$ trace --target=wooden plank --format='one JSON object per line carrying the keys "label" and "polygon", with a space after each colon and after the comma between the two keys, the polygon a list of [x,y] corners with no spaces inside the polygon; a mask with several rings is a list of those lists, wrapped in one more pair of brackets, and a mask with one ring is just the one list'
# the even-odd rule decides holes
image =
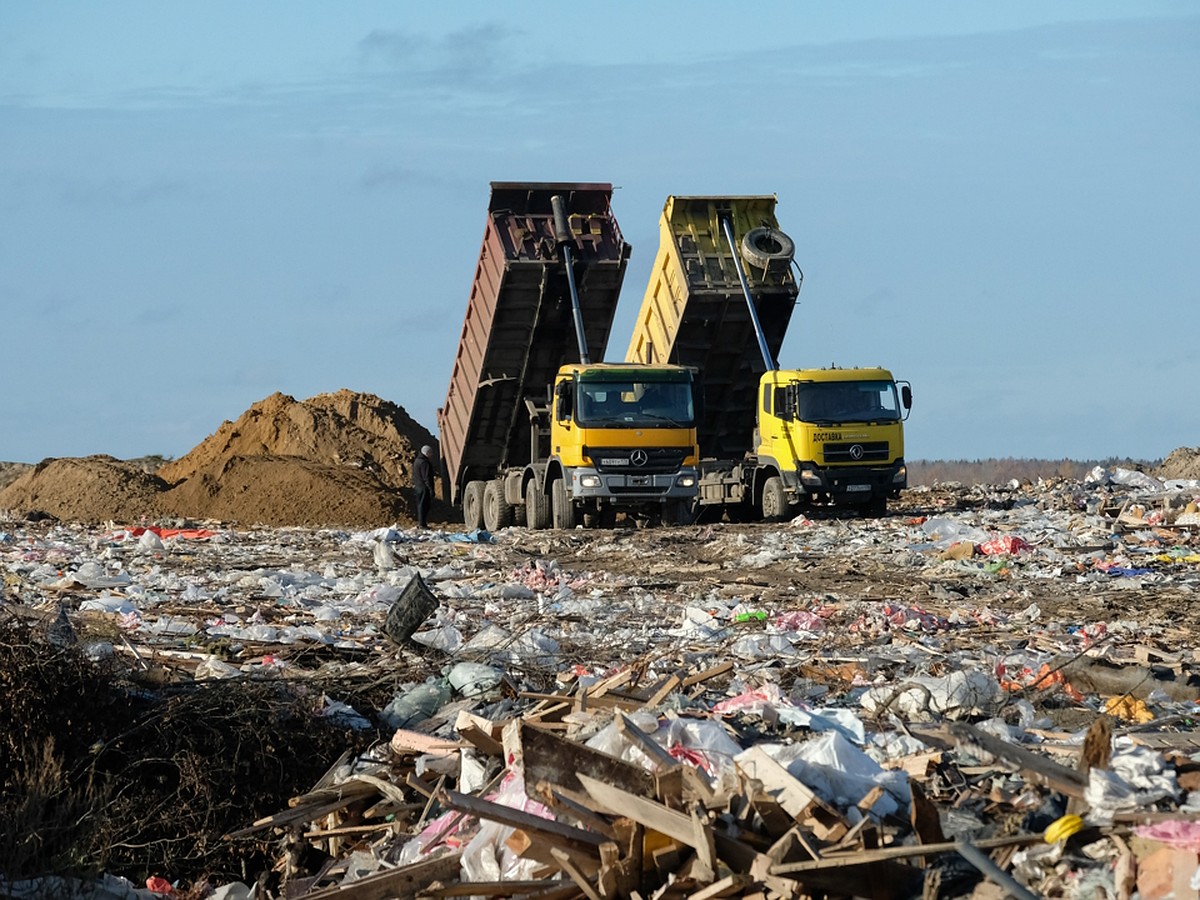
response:
{"label": "wooden plank", "polygon": [[552,855],[558,862],[561,867],[589,900],[604,900],[588,879],[565,851],[556,847],[551,850]]}
{"label": "wooden plank", "polygon": [[689,676],[685,677],[681,684],[681,688],[685,689],[695,685],[726,673],[733,669],[733,663],[729,660],[718,665]]}
{"label": "wooden plank", "polygon": [[561,888],[562,882],[558,880],[541,879],[543,880],[523,880],[480,882],[466,882],[423,890],[421,896],[438,897],[454,897],[471,896],[496,897],[520,895],[541,896],[540,891],[545,891],[546,887]]}
{"label": "wooden plank", "polygon": [[681,763],[677,760],[664,748],[626,716],[618,712],[615,717],[615,721],[618,732],[628,738],[634,743],[659,766],[664,770],[668,770],[680,767]]}
{"label": "wooden plank", "polygon": [[[594,801],[615,815],[624,816],[666,836],[699,852],[701,848],[696,846],[700,841],[690,816],[643,797],[635,795],[579,772],[578,778]],[[717,857],[735,871],[748,871],[756,852],[740,841],[706,827],[704,831],[704,841],[711,833]]]}
{"label": "wooden plank", "polygon": [[305,895],[305,900],[327,900],[332,897],[341,900],[387,900],[398,897],[412,897],[435,881],[459,881],[461,852],[456,851],[401,867],[371,874],[348,884],[329,887]]}
{"label": "wooden plank", "polygon": [[753,881],[748,875],[740,873],[733,873],[700,890],[689,895],[689,900],[714,900],[718,898],[730,896],[741,893]]}
{"label": "wooden plank", "polygon": [[607,840],[606,836],[571,826],[527,812],[450,790],[440,790],[436,796],[439,803],[447,808],[537,834],[561,847],[588,850],[598,853],[598,847]]}
{"label": "wooden plank", "polygon": [[583,793],[584,789],[576,774],[580,772],[637,795],[649,796],[655,793],[655,777],[646,770],[618,758],[557,735],[526,722],[515,723],[518,729],[519,752],[523,759],[526,793],[535,797],[540,782],[546,782],[556,787],[575,793]]}
{"label": "wooden plank", "polygon": [[986,733],[968,723],[956,722],[938,729],[910,728],[913,734],[927,741],[946,746],[966,745],[983,751],[1006,765],[1017,769],[1028,778],[1071,797],[1082,797],[1087,781],[1079,772],[1055,762],[1039,754]]}
{"label": "wooden plank", "polygon": [[502,726],[464,710],[459,712],[455,725],[455,730],[462,738],[470,743],[484,755],[502,757],[503,749],[500,737]]}
{"label": "wooden plank", "polygon": [[739,755],[735,762],[739,771],[762,784],[764,791],[783,807],[794,820],[802,824],[811,824],[817,837],[830,842],[840,839],[849,829],[841,814],[795,777],[781,764],[767,754],[763,748],[755,746]]}
{"label": "wooden plank", "polygon": [[661,703],[682,684],[682,679],[677,675],[671,675],[664,683],[650,698],[646,700],[644,705],[649,708],[655,708]]}
{"label": "wooden plank", "polygon": [[[950,841],[936,844],[919,844],[887,847],[871,850],[858,850],[836,855],[825,855],[819,859],[777,864],[771,867],[772,874],[791,875],[828,869],[834,869],[866,865],[879,861],[897,860],[926,855],[930,856],[958,851],[958,843]],[[1012,835],[981,839],[972,842],[978,849],[994,849],[1002,847],[1030,845],[1045,841],[1041,833]]]}
{"label": "wooden plank", "polygon": [[313,805],[300,806],[259,819],[251,825],[225,835],[226,839],[236,839],[253,834],[261,830],[303,822],[311,822],[324,816],[342,809],[367,795],[359,793],[343,799],[336,799]]}

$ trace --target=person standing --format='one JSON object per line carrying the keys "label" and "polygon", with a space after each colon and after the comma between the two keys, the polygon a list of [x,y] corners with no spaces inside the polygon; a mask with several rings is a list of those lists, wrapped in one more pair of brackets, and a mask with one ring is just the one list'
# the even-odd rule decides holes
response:
{"label": "person standing", "polygon": [[432,457],[434,453],[429,445],[423,445],[420,450],[413,464],[413,482],[415,497],[415,502],[418,528],[424,529],[428,527],[427,517],[432,503],[434,489]]}

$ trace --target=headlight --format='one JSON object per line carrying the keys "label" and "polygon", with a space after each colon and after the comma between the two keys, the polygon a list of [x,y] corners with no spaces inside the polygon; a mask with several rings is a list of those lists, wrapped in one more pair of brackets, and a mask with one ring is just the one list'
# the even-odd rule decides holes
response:
{"label": "headlight", "polygon": [[681,487],[692,487],[696,485],[696,476],[692,474],[686,474],[678,476],[676,484]]}
{"label": "headlight", "polygon": [[601,480],[598,475],[590,474],[580,476],[579,481],[582,488],[597,488],[601,486]]}
{"label": "headlight", "polygon": [[900,483],[906,481],[907,473],[905,465],[901,465],[896,471],[893,476],[893,483]]}
{"label": "headlight", "polygon": [[800,480],[802,485],[820,487],[823,483],[821,478],[816,472],[811,469],[802,469],[799,474]]}

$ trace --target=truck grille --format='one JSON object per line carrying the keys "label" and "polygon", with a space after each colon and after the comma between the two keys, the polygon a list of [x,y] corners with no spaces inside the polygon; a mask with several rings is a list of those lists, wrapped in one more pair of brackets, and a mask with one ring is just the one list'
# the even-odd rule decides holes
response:
{"label": "truck grille", "polygon": [[654,474],[678,471],[687,453],[689,448],[590,448],[586,447],[582,450],[586,456],[590,457],[597,470],[602,473],[639,474]]}
{"label": "truck grille", "polygon": [[[885,462],[889,460],[889,445],[887,441],[878,441],[874,442],[860,442],[826,443],[823,450],[825,464],[838,463],[870,463]],[[860,448],[857,453],[854,448]]]}

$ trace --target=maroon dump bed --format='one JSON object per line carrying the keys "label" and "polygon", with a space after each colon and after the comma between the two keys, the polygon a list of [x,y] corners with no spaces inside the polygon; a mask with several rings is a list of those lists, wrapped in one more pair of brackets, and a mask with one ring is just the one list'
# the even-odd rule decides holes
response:
{"label": "maroon dump bed", "polygon": [[574,238],[575,274],[589,354],[594,361],[603,358],[630,252],[610,208],[612,185],[599,183],[523,183],[493,182],[484,234],[446,400],[437,415],[441,455],[447,470],[451,500],[458,503],[467,480],[489,480],[505,468],[530,462],[530,431],[526,397],[544,404],[559,367],[580,361],[566,272],[556,245],[551,196],[564,196]]}

